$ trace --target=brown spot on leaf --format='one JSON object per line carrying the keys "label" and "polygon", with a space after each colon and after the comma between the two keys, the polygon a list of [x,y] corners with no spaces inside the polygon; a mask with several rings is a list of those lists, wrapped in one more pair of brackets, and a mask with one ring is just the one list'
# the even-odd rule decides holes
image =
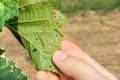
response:
{"label": "brown spot on leaf", "polygon": [[56,18],[56,13],[57,12],[53,11],[51,13],[51,18]]}

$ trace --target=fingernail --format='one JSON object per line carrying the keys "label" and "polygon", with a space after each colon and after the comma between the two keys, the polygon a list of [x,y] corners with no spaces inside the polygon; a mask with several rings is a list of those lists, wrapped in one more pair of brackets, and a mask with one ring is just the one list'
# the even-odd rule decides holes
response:
{"label": "fingernail", "polygon": [[60,62],[64,60],[65,60],[65,58],[69,55],[67,54],[66,54],[61,51],[56,51],[53,56],[53,58],[55,61],[59,61]]}

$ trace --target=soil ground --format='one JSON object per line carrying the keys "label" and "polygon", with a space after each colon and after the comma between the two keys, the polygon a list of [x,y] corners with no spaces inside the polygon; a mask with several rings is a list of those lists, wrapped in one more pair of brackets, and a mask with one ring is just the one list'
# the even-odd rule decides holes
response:
{"label": "soil ground", "polygon": [[[105,15],[97,15],[95,11],[86,11],[86,13],[78,13],[68,19],[64,26],[65,36],[64,38],[71,41],[77,45],[85,51],[98,62],[106,68],[111,72],[119,79],[120,79],[120,10],[118,9],[117,9]],[[34,64],[33,63],[29,57],[25,49],[20,45],[7,28],[4,28],[3,32],[1,33],[0,34],[0,48],[2,48],[6,50],[6,56],[11,60],[15,61],[17,66],[21,68],[27,76],[28,78],[28,80],[33,80],[33,78],[35,74]]]}

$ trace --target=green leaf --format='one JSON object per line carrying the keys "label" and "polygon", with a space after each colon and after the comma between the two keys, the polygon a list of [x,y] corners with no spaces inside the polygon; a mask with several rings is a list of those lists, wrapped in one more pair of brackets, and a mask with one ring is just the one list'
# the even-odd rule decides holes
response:
{"label": "green leaf", "polygon": [[4,50],[0,49],[0,57],[5,51]]}
{"label": "green leaf", "polygon": [[7,60],[4,58],[0,57],[0,80],[27,80],[26,76],[25,76],[22,74],[20,69],[15,67],[15,64],[11,61]]}
{"label": "green leaf", "polygon": [[2,28],[6,21],[7,21],[15,16],[17,16],[17,5],[15,1],[13,0],[0,0],[0,31],[2,31]]}
{"label": "green leaf", "polygon": [[[26,48],[29,53],[29,54],[34,62],[37,70],[46,70],[50,71],[59,72],[59,71],[53,63],[51,59],[52,56],[54,52],[60,48],[60,42],[63,36],[63,32],[61,28],[64,23],[66,19],[66,18],[60,11],[56,10],[55,10],[59,1],[60,0],[18,0],[19,8],[19,16],[17,21],[15,22],[16,19],[11,22],[8,23],[10,29],[15,32],[20,36],[25,48]],[[17,35],[16,37],[18,37]]]}

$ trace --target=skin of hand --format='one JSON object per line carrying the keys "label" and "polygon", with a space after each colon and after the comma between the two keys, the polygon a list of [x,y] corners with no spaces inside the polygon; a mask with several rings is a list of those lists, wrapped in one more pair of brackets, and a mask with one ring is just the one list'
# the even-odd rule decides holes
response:
{"label": "skin of hand", "polygon": [[35,76],[35,80],[117,80],[115,76],[109,72],[104,68],[100,65],[94,60],[90,57],[83,51],[78,47],[72,43],[66,40],[62,40],[61,43],[61,49],[55,52],[52,58],[55,65],[59,68],[62,73],[63,74],[58,74],[53,72],[45,71],[38,71]]}

